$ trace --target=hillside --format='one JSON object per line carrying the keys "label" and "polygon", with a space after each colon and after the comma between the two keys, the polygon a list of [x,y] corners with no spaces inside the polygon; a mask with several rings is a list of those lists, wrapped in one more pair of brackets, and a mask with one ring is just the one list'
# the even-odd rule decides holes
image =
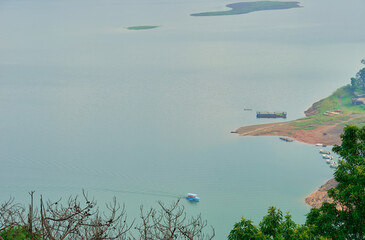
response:
{"label": "hillside", "polygon": [[242,136],[263,136],[267,135],[276,136],[286,136],[305,143],[312,144],[320,143],[330,145],[341,144],[340,135],[343,131],[344,126],[350,124],[355,125],[360,127],[365,125],[365,105],[362,104],[358,105],[353,104],[352,100],[355,96],[352,91],[350,85],[338,89],[330,96],[315,103],[308,109],[304,112],[307,117],[296,120],[285,122],[264,124],[247,126],[242,127],[236,130],[237,133]]}

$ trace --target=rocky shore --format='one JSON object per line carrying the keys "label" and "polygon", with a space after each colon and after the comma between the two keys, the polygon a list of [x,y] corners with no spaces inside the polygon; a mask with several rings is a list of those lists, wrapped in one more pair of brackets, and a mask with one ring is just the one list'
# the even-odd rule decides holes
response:
{"label": "rocky shore", "polygon": [[306,204],[307,204],[315,208],[317,208],[321,207],[322,203],[325,202],[331,203],[334,201],[328,196],[327,192],[328,190],[337,186],[338,184],[338,182],[334,179],[332,179],[328,181],[323,185],[315,192],[311,194],[306,198],[305,199]]}

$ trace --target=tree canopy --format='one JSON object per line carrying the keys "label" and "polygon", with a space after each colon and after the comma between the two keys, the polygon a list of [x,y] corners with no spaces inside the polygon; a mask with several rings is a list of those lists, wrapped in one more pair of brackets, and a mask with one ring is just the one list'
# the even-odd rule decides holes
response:
{"label": "tree canopy", "polygon": [[272,239],[279,240],[295,239],[297,240],[320,239],[327,239],[320,237],[316,237],[313,233],[311,228],[307,226],[303,225],[298,225],[291,219],[291,215],[288,213],[283,217],[282,211],[274,207],[269,207],[267,215],[263,217],[262,221],[260,222],[258,226],[253,225],[251,220],[248,220],[242,217],[241,221],[235,224],[228,237],[228,240],[268,240]]}

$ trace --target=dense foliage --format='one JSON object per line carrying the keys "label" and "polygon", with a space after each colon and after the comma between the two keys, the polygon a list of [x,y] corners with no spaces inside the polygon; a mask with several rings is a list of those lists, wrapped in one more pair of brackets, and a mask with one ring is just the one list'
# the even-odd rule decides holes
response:
{"label": "dense foliage", "polygon": [[310,227],[303,225],[298,225],[291,219],[291,215],[288,213],[283,217],[281,210],[271,206],[268,210],[268,213],[259,224],[259,226],[252,225],[252,221],[242,218],[240,222],[236,223],[233,228],[228,237],[229,240],[268,240],[273,239],[278,240],[295,239],[299,240],[318,239],[327,239],[320,237],[316,237]]}
{"label": "dense foliage", "polygon": [[4,240],[32,240],[32,238],[31,236],[25,228],[20,226],[16,226],[14,227],[9,227],[5,229],[0,233],[0,237]]}

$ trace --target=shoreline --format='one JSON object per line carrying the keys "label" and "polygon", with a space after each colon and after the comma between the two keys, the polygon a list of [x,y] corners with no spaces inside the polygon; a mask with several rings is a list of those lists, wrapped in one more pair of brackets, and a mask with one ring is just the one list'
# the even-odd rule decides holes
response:
{"label": "shoreline", "polygon": [[302,143],[314,145],[319,143],[327,145],[341,144],[340,134],[344,133],[343,132],[343,126],[338,125],[328,125],[318,126],[314,129],[308,129],[304,130],[295,128],[294,124],[302,122],[300,120],[292,120],[294,121],[275,123],[269,123],[265,124],[253,125],[241,127],[234,131],[241,136],[283,136],[291,138],[297,141]]}
{"label": "shoreline", "polygon": [[338,184],[338,182],[333,178],[329,180],[324,184],[317,190],[309,195],[305,198],[305,202],[308,206],[309,205],[314,208],[320,208],[324,201],[325,202],[332,203],[334,202],[333,199],[329,198],[328,194],[327,193],[328,190],[337,186]]}
{"label": "shoreline", "polygon": [[[343,132],[343,128],[347,125],[365,126],[365,118],[364,105],[354,105],[351,100],[354,97],[349,86],[345,86],[338,89],[331,95],[314,103],[304,112],[306,117],[299,119],[290,121],[252,125],[241,127],[231,132],[243,136],[271,136],[286,137],[302,143],[314,145],[316,144],[335,145],[341,145],[341,140],[340,136]],[[305,203],[315,208],[319,208],[323,202],[334,202],[328,196],[327,191],[331,188],[335,187],[338,183],[334,179],[330,179],[317,190],[310,194],[305,199]]]}

